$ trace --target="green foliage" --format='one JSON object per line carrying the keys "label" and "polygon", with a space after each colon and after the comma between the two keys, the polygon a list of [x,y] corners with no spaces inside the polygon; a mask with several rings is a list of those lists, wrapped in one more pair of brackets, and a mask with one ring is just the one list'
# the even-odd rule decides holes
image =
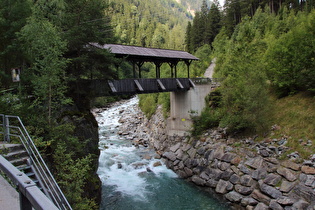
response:
{"label": "green foliage", "polygon": [[219,107],[214,109],[221,113],[219,121],[219,126],[228,128],[228,132],[232,133],[241,131],[260,132],[264,132],[268,129],[271,122],[270,113],[272,110],[269,98],[269,88],[267,80],[265,63],[261,61],[263,55],[267,48],[267,44],[262,39],[265,29],[265,25],[263,21],[267,15],[265,13],[257,12],[253,19],[248,19],[239,24],[230,39],[222,31],[215,41],[213,45],[215,47],[214,51],[217,58],[216,76],[225,79],[221,85],[220,91],[222,95],[222,99]]}
{"label": "green foliage", "polygon": [[82,187],[87,184],[91,173],[91,166],[92,162],[90,154],[83,158],[76,158],[73,151],[69,150],[66,143],[58,143],[57,147],[54,154],[54,166],[58,172],[56,179],[57,179],[66,196],[68,200],[72,205],[73,209],[97,209],[95,201],[83,197],[84,192]]}
{"label": "green foliage", "polygon": [[164,118],[167,118],[169,114],[170,110],[170,93],[166,92],[168,93],[159,93],[158,95],[158,99],[157,103],[162,105]]}
{"label": "green foliage", "polygon": [[206,109],[202,111],[200,116],[193,116],[192,119],[194,123],[193,122],[193,126],[192,135],[196,136],[201,134],[206,129],[219,126],[220,118],[221,120],[222,115],[220,112],[220,110],[212,109],[208,107]]}
{"label": "green foliage", "polygon": [[211,7],[209,10],[205,0],[204,0],[201,7],[201,11],[196,13],[192,25],[189,21],[186,31],[185,43],[189,52],[194,52],[200,47],[205,44],[211,45],[214,39],[219,32],[221,27],[221,13],[219,9],[218,2],[211,3]]}
{"label": "green foliage", "polygon": [[12,1],[5,0],[1,0],[0,3],[0,57],[0,83],[1,87],[9,88],[12,84],[11,75],[11,68],[21,67],[21,58],[22,50],[20,46],[17,38],[17,34],[25,24],[27,18],[31,13],[31,6],[30,1],[26,0]]}
{"label": "green foliage", "polygon": [[315,64],[315,41],[314,37],[315,25],[314,23],[315,19],[315,10],[307,15],[303,13],[299,14],[294,22],[294,25],[288,33],[283,34],[277,39],[271,42],[268,50],[266,54],[266,62],[268,63],[269,75],[271,80],[277,91],[279,96],[284,96],[306,90],[315,92],[315,70],[314,72]]}
{"label": "green foliage", "polygon": [[194,55],[200,59],[198,62],[193,62],[190,68],[190,77],[203,77],[205,71],[208,67],[211,62],[211,55],[212,53],[210,45],[206,44],[199,48],[197,50]]}
{"label": "green foliage", "polygon": [[149,118],[155,113],[157,106],[157,102],[158,94],[143,94],[139,96],[139,106],[144,113],[147,117],[148,118]]}
{"label": "green foliage", "polygon": [[147,47],[152,47],[183,50],[184,48],[183,44],[185,37],[183,30],[185,29],[187,20],[191,19],[191,15],[186,12],[182,5],[174,1],[169,0],[161,1],[149,0],[144,2],[136,1],[117,0],[110,2],[108,13],[112,18],[111,22],[115,26],[114,31],[119,43]]}

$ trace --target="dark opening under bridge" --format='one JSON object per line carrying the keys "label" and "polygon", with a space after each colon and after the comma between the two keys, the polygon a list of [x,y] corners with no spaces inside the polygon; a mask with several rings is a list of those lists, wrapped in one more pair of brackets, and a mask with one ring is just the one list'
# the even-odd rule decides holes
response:
{"label": "dark opening under bridge", "polygon": [[[95,96],[99,96],[123,94],[140,94],[145,93],[168,92],[187,91],[192,87],[194,87],[194,82],[190,78],[190,70],[189,68],[192,61],[200,59],[184,51],[170,50],[165,49],[149,48],[133,46],[110,44],[101,45],[96,43],[91,43],[90,46],[98,48],[108,50],[118,58],[124,59],[132,64],[133,68],[133,79],[109,80],[99,80],[85,81],[79,82],[86,87],[90,87],[90,89]],[[141,67],[146,62],[151,62],[155,64],[156,78],[142,78]],[[177,64],[180,62],[184,62],[187,67],[187,78],[177,78]],[[170,78],[160,78],[160,68],[163,63],[168,63],[170,67]]]}

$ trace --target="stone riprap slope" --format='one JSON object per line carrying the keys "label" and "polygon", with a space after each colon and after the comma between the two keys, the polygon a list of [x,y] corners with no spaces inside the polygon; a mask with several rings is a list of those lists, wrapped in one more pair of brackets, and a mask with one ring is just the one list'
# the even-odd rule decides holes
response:
{"label": "stone riprap slope", "polygon": [[235,207],[241,209],[314,209],[315,205],[315,158],[299,163],[294,162],[299,154],[294,153],[290,154],[287,160],[279,160],[279,155],[288,149],[285,145],[287,139],[280,139],[268,140],[259,143],[251,139],[238,140],[226,136],[223,129],[212,130],[197,139],[187,137],[167,136],[166,128],[160,106],[156,114],[148,121],[140,112],[133,116],[124,116],[121,121],[123,125],[120,132],[123,135],[129,135],[129,138],[134,141],[134,144],[154,147],[160,157],[164,160],[168,167],[174,170],[179,176],[195,183],[196,185],[211,189],[222,196]]}

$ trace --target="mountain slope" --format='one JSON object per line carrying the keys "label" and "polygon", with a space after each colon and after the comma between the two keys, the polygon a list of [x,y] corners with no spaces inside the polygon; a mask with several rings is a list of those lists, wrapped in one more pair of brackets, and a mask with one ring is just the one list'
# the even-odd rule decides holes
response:
{"label": "mountain slope", "polygon": [[117,0],[109,2],[110,8],[108,12],[111,17],[113,26],[119,43],[147,47],[167,48],[170,49],[184,50],[184,46],[185,34],[187,22],[192,20],[192,16],[188,11],[190,10],[188,9],[195,10],[200,7],[202,0],[195,1],[189,0],[149,0],[145,1],[133,0]]}

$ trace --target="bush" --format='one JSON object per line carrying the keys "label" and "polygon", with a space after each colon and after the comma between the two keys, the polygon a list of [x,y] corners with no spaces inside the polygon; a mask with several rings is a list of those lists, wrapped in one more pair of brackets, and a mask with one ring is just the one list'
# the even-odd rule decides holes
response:
{"label": "bush", "polygon": [[157,100],[158,94],[144,94],[139,96],[139,105],[142,111],[143,111],[147,118],[151,118],[151,116],[155,113],[157,106]]}

